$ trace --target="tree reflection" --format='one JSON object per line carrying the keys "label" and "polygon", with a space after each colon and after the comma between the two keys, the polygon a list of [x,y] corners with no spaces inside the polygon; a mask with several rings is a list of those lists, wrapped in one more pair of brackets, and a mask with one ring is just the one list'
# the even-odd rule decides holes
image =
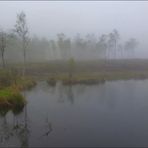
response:
{"label": "tree reflection", "polygon": [[87,86],[88,85],[77,85],[76,90],[75,98],[77,94],[77,97],[84,94],[86,90]]}
{"label": "tree reflection", "polygon": [[74,97],[73,88],[71,84],[68,86],[67,97],[68,101],[69,100],[71,104],[74,104]]}
{"label": "tree reflection", "polygon": [[[29,147],[30,131],[31,133],[30,126],[30,121],[28,116],[29,116],[27,108],[29,107],[26,105],[22,108],[16,108],[9,110],[11,109],[5,108],[0,108],[0,146],[2,145],[6,147],[8,147],[11,142],[13,142],[14,146],[25,147]],[[38,136],[44,137],[48,137],[51,133],[53,130],[53,126],[51,122],[49,122],[48,118],[46,119],[44,123],[45,123],[42,129],[44,129],[43,133],[40,135]],[[26,97],[25,95],[24,93],[24,97]],[[18,143],[20,144],[17,144]]]}
{"label": "tree reflection", "polygon": [[72,104],[74,104],[74,100],[73,87],[71,84],[66,86],[62,85],[62,83],[61,83],[57,85],[58,92],[59,94],[58,101],[59,103],[63,103],[67,100],[66,99]]}
{"label": "tree reflection", "polygon": [[[58,94],[58,102],[61,103],[65,103],[63,102],[68,101],[72,104],[76,103],[75,102],[75,97],[79,97],[79,96],[84,94],[86,90],[87,86],[88,85],[75,85],[71,84],[67,85],[63,85],[62,83],[59,83],[56,87]],[[74,91],[75,89],[75,93]]]}
{"label": "tree reflection", "polygon": [[8,113],[10,109],[7,107],[0,107],[0,115],[1,117],[5,117],[7,113]]}
{"label": "tree reflection", "polygon": [[8,140],[9,140],[10,136],[12,136],[11,132],[9,128],[9,125],[8,125],[6,116],[5,116],[1,118],[3,119],[2,120],[0,134],[0,142],[2,143]]}
{"label": "tree reflection", "polygon": [[[24,108],[24,123],[22,127],[22,128],[19,129],[18,137],[20,141],[21,147],[28,147],[29,145],[29,134],[30,132],[28,126],[28,117],[27,108],[27,104]],[[24,97],[26,97],[26,93],[24,91]]]}
{"label": "tree reflection", "polygon": [[45,134],[44,132],[43,136],[47,136],[53,131],[52,124],[53,123],[49,122],[48,117],[45,122]]}
{"label": "tree reflection", "polygon": [[[2,121],[1,125],[0,134],[0,143],[4,143],[9,141],[11,137],[17,137],[18,141],[19,140],[21,147],[28,147],[28,137],[29,133],[27,117],[27,106],[25,106],[21,108],[16,108],[11,110],[13,115],[12,114],[13,118],[12,124],[8,123],[7,119],[10,119],[7,116],[7,114],[10,110],[7,108],[0,109],[1,121]],[[24,109],[24,121],[18,120],[18,116]]]}
{"label": "tree reflection", "polygon": [[63,89],[64,89],[62,83],[58,83],[57,86],[57,91],[59,95],[58,97],[58,101],[59,103],[63,103],[64,102],[64,98]]}
{"label": "tree reflection", "polygon": [[[15,131],[20,128],[20,126],[18,122],[16,122],[17,120],[17,114],[20,114],[23,110],[23,106],[22,108],[18,108],[10,110],[10,108],[4,107],[0,109],[1,121],[2,121],[1,125],[0,134],[0,141],[1,143],[8,142],[8,141],[10,138],[15,136],[15,134],[16,136]],[[12,111],[13,115],[13,124],[9,124],[7,120],[8,119],[7,117],[7,113],[10,111]]]}

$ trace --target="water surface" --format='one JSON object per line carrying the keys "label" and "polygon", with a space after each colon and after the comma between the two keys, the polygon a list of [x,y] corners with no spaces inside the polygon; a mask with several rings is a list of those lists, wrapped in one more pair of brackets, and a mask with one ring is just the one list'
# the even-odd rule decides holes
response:
{"label": "water surface", "polygon": [[67,86],[63,86],[59,83],[54,87],[49,86],[44,82],[39,82],[37,86],[30,91],[23,92],[28,102],[23,111],[19,114],[15,115],[11,112],[8,112],[7,114],[0,117],[0,146],[37,146],[41,147],[42,146],[91,146],[148,146],[148,80],[139,81],[133,80],[127,81],[117,81],[107,82],[103,84],[87,86],[83,85]]}

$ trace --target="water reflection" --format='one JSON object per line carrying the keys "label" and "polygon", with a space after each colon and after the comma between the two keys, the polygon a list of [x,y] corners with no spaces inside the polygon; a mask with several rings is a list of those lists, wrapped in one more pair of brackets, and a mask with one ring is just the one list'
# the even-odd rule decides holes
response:
{"label": "water reflection", "polygon": [[63,103],[67,100],[72,104],[74,104],[74,99],[73,86],[72,85],[68,85],[64,87],[63,86],[60,82],[57,87],[58,87],[59,97],[58,96],[58,101],[59,103]]}
{"label": "water reflection", "polygon": [[21,144],[21,147],[28,147],[29,145],[29,137],[30,131],[28,127],[28,123],[27,108],[27,104],[24,109],[24,123],[22,127],[22,128],[19,129],[18,136],[19,139]]}
{"label": "water reflection", "polygon": [[127,82],[119,81],[117,82],[108,82],[102,85],[89,86],[81,85],[75,85],[63,86],[60,82],[54,87],[47,86],[46,83],[39,83],[39,85],[32,90],[27,92],[26,96],[28,104],[22,109],[10,110],[0,108],[0,146],[5,147],[13,146],[22,147],[33,147],[40,146],[38,147],[61,146],[65,147],[68,146],[101,146],[147,146],[148,144],[147,140],[148,132],[148,120],[147,116],[148,112],[148,103],[147,99],[148,95],[146,88],[148,87],[148,82],[139,82],[129,81]]}
{"label": "water reflection", "polygon": [[[20,143],[21,147],[28,147],[28,136],[29,132],[27,124],[27,122],[25,122],[18,120],[18,115],[22,113],[23,109],[22,108],[18,109],[18,107],[16,110],[12,110],[10,113],[7,109],[7,113],[5,110],[5,115],[2,111],[1,123],[0,136],[1,141],[0,139],[1,144],[4,144],[11,140],[13,137],[17,137]],[[11,120],[8,116],[9,112],[12,116],[12,118]],[[24,109],[24,111],[26,107],[25,105]]]}
{"label": "water reflection", "polygon": [[70,84],[65,86],[63,85],[61,85],[63,84],[59,82],[58,84],[57,82],[56,88],[56,92],[54,92],[58,94],[58,102],[60,103],[64,103],[68,101],[69,103],[70,101],[70,104],[74,105],[75,101],[75,97],[79,96],[79,97],[84,94],[87,87],[88,86],[82,85],[74,85]]}
{"label": "water reflection", "polygon": [[5,117],[7,113],[8,113],[10,109],[6,107],[0,107],[0,115],[1,117]]}
{"label": "water reflection", "polygon": [[[28,117],[27,107],[29,106],[25,105],[23,109],[19,110],[17,108],[17,112],[11,111],[11,112],[6,110],[2,111],[1,110],[0,125],[0,146],[9,146],[8,143],[11,143],[11,140],[15,138],[15,141],[18,141],[20,147],[29,147],[29,142],[31,130],[29,125],[30,121]],[[47,118],[46,117],[45,123],[43,127],[44,130],[43,133],[39,136],[44,137],[48,137],[53,130],[52,123],[48,121],[50,120]]]}
{"label": "water reflection", "polygon": [[73,88],[72,87],[74,86],[70,85],[69,84],[67,91],[67,99],[71,102],[69,103],[74,104],[74,97]]}
{"label": "water reflection", "polygon": [[4,116],[2,119],[1,127],[0,132],[0,141],[1,143],[5,141],[9,140],[10,136],[13,136],[13,132],[12,134],[11,131],[9,128],[6,117]]}
{"label": "water reflection", "polygon": [[64,103],[64,88],[62,84],[62,82],[61,84],[60,82],[56,84],[56,89],[57,87],[56,92],[60,92],[57,94],[59,94],[58,97],[58,102],[60,103]]}
{"label": "water reflection", "polygon": [[49,135],[53,130],[52,125],[51,121],[50,123],[48,117],[45,122],[45,134],[44,132],[43,136],[49,136]]}
{"label": "water reflection", "polygon": [[[0,134],[1,144],[6,143],[12,139],[12,137],[17,137],[17,138],[19,142],[21,147],[28,147],[29,142],[28,141],[28,137],[29,133],[27,115],[27,105],[24,106],[18,107],[16,107],[11,109],[6,107],[0,109],[0,114],[2,118],[1,121],[2,119]],[[23,116],[24,116],[24,120],[20,121],[18,116],[21,114]],[[26,97],[25,91],[23,94],[24,98]],[[10,113],[12,118],[9,117],[9,115]],[[23,114],[24,112],[24,115]]]}

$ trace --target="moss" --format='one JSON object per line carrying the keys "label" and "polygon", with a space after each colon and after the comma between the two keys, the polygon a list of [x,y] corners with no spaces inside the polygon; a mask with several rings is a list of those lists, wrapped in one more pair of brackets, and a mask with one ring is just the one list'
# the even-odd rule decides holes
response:
{"label": "moss", "polygon": [[0,90],[0,106],[1,110],[0,113],[3,114],[9,111],[9,110],[13,110],[13,111],[17,110],[17,111],[22,109],[26,103],[26,100],[25,99],[17,89],[11,88],[7,88]]}
{"label": "moss", "polygon": [[30,89],[36,85],[36,82],[30,77],[25,77],[25,79],[21,78],[20,74],[19,73],[16,69],[11,69],[11,68],[9,69],[0,69],[0,114],[1,116],[5,116],[7,113],[7,112],[11,110],[14,114],[16,114],[20,113],[23,109],[26,102],[25,98],[21,95],[20,91],[25,90],[26,90]]}

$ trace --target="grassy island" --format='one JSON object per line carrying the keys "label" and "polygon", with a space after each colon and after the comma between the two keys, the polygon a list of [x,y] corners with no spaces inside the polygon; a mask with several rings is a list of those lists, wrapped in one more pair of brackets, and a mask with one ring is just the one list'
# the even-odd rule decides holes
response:
{"label": "grassy island", "polygon": [[36,85],[36,82],[32,79],[29,77],[22,78],[18,73],[11,70],[1,69],[0,72],[0,114],[3,114],[11,110],[15,113],[16,113],[21,110],[22,110],[26,103],[26,101],[22,94],[21,95],[21,91],[32,88],[32,87]]}
{"label": "grassy island", "polygon": [[17,90],[12,89],[14,88],[7,88],[0,90],[0,106],[5,106],[14,108],[12,107],[20,107],[26,103],[25,99],[23,97],[19,91]]}

